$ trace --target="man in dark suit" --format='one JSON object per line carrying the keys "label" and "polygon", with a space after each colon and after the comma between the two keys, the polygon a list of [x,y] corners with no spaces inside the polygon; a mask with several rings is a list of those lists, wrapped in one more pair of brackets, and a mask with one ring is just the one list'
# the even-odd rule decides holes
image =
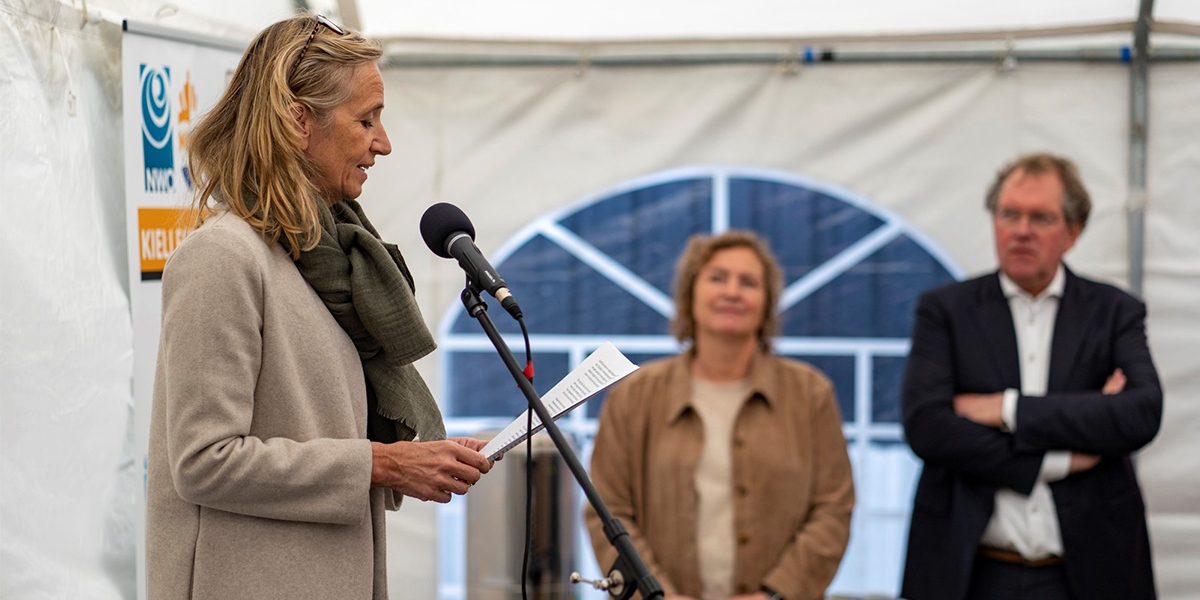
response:
{"label": "man in dark suit", "polygon": [[926,292],[919,301],[902,393],[904,431],[913,450],[925,462],[915,495],[901,596],[913,600],[1012,599],[1135,600],[1156,598],[1145,512],[1131,457],[1158,433],[1163,396],[1145,339],[1145,304],[1116,288],[1076,276],[1061,261],[1085,226],[1091,203],[1072,162],[1058,156],[1025,155],[999,172],[985,203],[992,214],[999,272]]}

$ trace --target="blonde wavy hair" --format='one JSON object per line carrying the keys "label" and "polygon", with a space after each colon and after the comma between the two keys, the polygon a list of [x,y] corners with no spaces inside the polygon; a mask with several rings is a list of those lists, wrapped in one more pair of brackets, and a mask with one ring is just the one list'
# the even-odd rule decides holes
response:
{"label": "blonde wavy hair", "polygon": [[675,315],[670,324],[670,331],[679,342],[695,342],[695,330],[696,326],[693,310],[696,280],[704,266],[720,251],[733,248],[748,248],[754,252],[763,266],[764,274],[764,314],[757,335],[760,348],[765,351],[771,350],[771,340],[778,331],[780,321],[775,307],[782,292],[783,272],[778,262],[766,243],[753,232],[741,230],[731,230],[715,236],[701,234],[693,235],[678,260],[674,284]]}
{"label": "blonde wavy hair", "polygon": [[317,202],[321,201],[314,180],[314,170],[301,148],[301,138],[295,127],[294,104],[309,108],[319,124],[326,122],[332,110],[351,96],[350,78],[355,67],[379,60],[383,54],[382,43],[349,30],[340,35],[310,15],[300,15],[272,24],[256,36],[244,54],[220,100],[190,132],[187,143],[189,169],[196,184],[194,205],[198,226],[211,200],[225,204],[233,213],[262,231],[271,245],[285,237],[293,258],[318,244],[321,228]]}

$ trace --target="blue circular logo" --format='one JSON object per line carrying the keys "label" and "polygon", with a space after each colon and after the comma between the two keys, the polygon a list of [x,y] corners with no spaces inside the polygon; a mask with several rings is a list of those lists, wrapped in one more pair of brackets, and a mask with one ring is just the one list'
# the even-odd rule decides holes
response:
{"label": "blue circular logo", "polygon": [[142,71],[140,84],[141,92],[142,122],[142,129],[144,137],[153,147],[162,149],[171,139],[170,121],[169,82],[167,73],[160,67],[154,68],[148,66]]}

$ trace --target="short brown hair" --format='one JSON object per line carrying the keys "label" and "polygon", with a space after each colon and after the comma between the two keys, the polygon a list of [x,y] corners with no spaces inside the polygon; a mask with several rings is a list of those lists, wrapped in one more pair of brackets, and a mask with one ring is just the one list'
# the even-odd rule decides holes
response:
{"label": "short brown hair", "polygon": [[770,350],[770,340],[777,332],[779,320],[775,307],[782,292],[783,271],[766,243],[753,232],[740,230],[731,230],[715,236],[701,234],[693,235],[678,260],[674,285],[675,315],[670,324],[671,332],[679,342],[695,341],[695,322],[692,310],[695,284],[701,270],[718,251],[734,248],[748,248],[756,254],[764,269],[765,287],[764,316],[758,332],[759,346],[764,350]]}
{"label": "short brown hair", "polygon": [[1062,200],[1062,209],[1065,220],[1068,226],[1078,225],[1081,229],[1086,225],[1091,209],[1090,197],[1079,175],[1077,167],[1073,161],[1064,157],[1042,152],[1023,155],[999,170],[988,190],[985,205],[989,213],[996,214],[1000,192],[1005,180],[1017,170],[1033,175],[1039,175],[1047,173],[1055,173],[1064,187],[1064,194]]}

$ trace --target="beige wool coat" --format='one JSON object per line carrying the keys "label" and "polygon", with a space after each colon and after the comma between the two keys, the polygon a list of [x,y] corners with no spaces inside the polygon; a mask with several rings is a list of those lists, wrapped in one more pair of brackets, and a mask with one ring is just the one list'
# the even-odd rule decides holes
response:
{"label": "beige wool coat", "polygon": [[278,244],[268,247],[257,230],[229,212],[212,217],[185,240],[170,259],[163,276],[162,329],[154,389],[147,486],[147,549],[148,593],[150,600],[386,598],[384,512],[384,490],[370,488],[372,453],[366,434],[366,390],[361,364],[353,344]]}

